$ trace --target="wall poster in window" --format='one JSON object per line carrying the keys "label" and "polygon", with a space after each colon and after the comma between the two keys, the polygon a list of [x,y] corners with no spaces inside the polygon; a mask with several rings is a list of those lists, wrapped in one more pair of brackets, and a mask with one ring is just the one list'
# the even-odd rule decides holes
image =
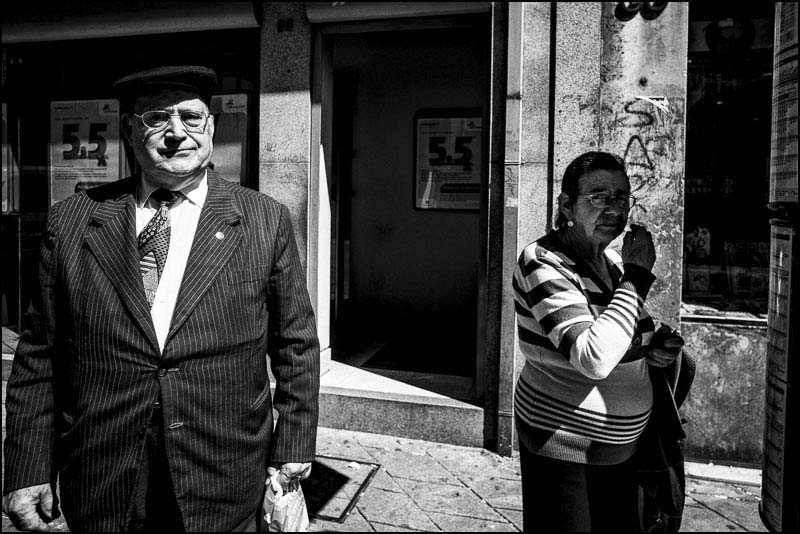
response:
{"label": "wall poster in window", "polygon": [[73,193],[105,183],[121,179],[120,169],[119,102],[113,98],[101,100],[61,101],[51,102],[51,130],[49,152],[49,169],[50,201],[51,205],[68,197]]}
{"label": "wall poster in window", "polygon": [[771,156],[770,175],[770,202],[800,202],[800,194],[798,190],[798,67],[798,5],[793,2],[781,2],[777,4],[774,41],[774,67],[773,74]]}
{"label": "wall poster in window", "polygon": [[772,226],[771,231],[771,251],[772,259],[770,267],[768,320],[767,366],[768,371],[783,381],[788,381],[787,366],[788,368],[790,330],[792,326],[790,318],[790,293],[792,285],[792,268],[793,254],[797,254],[793,247],[796,238],[794,229],[790,227]]}
{"label": "wall poster in window", "polygon": [[236,183],[244,183],[246,178],[247,160],[248,117],[247,106],[247,94],[225,94],[212,96],[211,111],[215,118],[214,151],[212,159],[214,171],[223,179]]}
{"label": "wall poster in window", "polygon": [[426,210],[476,210],[480,209],[482,156],[482,123],[480,110],[421,110],[415,115],[414,178],[414,208]]}
{"label": "wall poster in window", "polygon": [[789,373],[791,353],[790,341],[794,329],[791,305],[793,282],[793,271],[797,264],[797,242],[796,230],[789,226],[772,225],[771,230],[771,253],[767,341],[767,367],[765,389],[762,496],[760,509],[771,531],[780,532],[785,528],[782,524],[785,515],[786,497],[789,493],[785,486],[785,478],[790,469],[785,452],[790,451],[787,424],[787,395],[791,395]]}
{"label": "wall poster in window", "polygon": [[2,213],[16,212],[19,207],[19,177],[20,171],[14,147],[9,137],[8,118],[7,104],[3,101],[2,106]]}

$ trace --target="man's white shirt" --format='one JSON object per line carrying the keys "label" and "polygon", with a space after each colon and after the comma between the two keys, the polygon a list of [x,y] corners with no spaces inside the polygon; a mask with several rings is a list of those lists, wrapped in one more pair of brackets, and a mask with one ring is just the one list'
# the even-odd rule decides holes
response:
{"label": "man's white shirt", "polygon": [[[207,196],[208,190],[207,173],[200,181],[181,190],[182,195],[169,210],[170,228],[170,243],[167,257],[151,309],[151,315],[160,350],[163,352],[173,313],[201,212]],[[141,180],[137,189],[136,208],[136,235],[138,236],[159,208],[149,197],[157,188]]]}

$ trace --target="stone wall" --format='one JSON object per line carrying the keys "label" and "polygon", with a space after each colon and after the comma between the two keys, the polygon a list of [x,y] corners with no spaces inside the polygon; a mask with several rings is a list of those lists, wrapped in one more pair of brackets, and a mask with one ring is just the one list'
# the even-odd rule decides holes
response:
{"label": "stone wall", "polygon": [[[521,93],[522,111],[520,138],[523,151],[522,165],[546,161],[547,155],[528,156],[523,147],[529,146],[541,148],[552,142],[552,175],[519,180],[518,249],[545,232],[544,212],[554,213],[562,172],[573,158],[588,150],[606,150],[625,157],[633,192],[641,201],[632,211],[631,220],[644,224],[653,232],[658,258],[654,270],[658,278],[648,299],[648,309],[654,316],[678,326],[682,286],[683,216],[688,5],[670,2],[660,13],[622,15],[613,3],[588,3],[566,2],[556,4],[552,14],[539,4],[524,4],[522,79],[526,82]],[[695,383],[683,412],[688,421],[687,455],[701,460],[718,462],[733,461],[760,464],[763,420],[766,329],[685,322],[681,330],[698,362]],[[535,57],[549,26],[555,31],[553,57],[538,57],[539,62],[525,61]],[[545,122],[549,104],[552,125],[546,132],[535,127]],[[523,363],[518,356],[514,369],[518,375]],[[540,65],[555,62],[549,74]],[[553,91],[550,103],[541,96]],[[552,203],[548,211],[540,199]]]}
{"label": "stone wall", "polygon": [[761,465],[764,416],[764,396],[767,334],[766,327],[752,327],[694,323],[683,323],[681,329],[686,342],[685,347],[696,357],[697,367],[694,383],[681,411],[688,422],[685,428],[687,435],[685,455],[689,458],[718,461],[735,461]]}
{"label": "stone wall", "polygon": [[555,210],[563,172],[573,159],[586,151],[602,150],[623,156],[631,181],[631,192],[639,200],[631,211],[630,221],[643,224],[653,233],[657,254],[654,270],[657,278],[648,298],[648,307],[652,314],[672,324],[678,324],[682,276],[686,69],[688,44],[688,6],[680,3],[669,3],[663,11],[653,16],[622,17],[614,8],[614,3],[570,3],[557,3],[556,22],[553,143],[553,195],[551,201]]}

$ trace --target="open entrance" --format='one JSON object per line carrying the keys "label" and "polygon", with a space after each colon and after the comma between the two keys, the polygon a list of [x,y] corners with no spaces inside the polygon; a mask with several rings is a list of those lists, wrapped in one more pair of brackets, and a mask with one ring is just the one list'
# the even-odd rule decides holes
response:
{"label": "open entrance", "polygon": [[[332,359],[455,399],[476,403],[480,401],[478,336],[480,315],[478,293],[481,274],[481,222],[487,171],[485,126],[489,87],[489,31],[468,25],[454,28],[341,34],[329,36],[332,47],[332,110],[331,227],[332,231],[331,322]],[[439,165],[428,181],[419,181],[421,167],[431,170],[430,165]],[[430,133],[420,121],[431,116],[428,126],[442,131]],[[467,121],[452,120],[472,116],[470,132],[463,131]]]}

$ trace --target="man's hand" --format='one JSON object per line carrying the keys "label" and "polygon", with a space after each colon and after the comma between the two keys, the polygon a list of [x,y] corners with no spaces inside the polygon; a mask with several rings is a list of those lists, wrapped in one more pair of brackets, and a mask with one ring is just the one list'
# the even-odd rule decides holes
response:
{"label": "man's hand", "polygon": [[290,463],[278,464],[268,467],[268,483],[273,479],[277,481],[284,491],[290,491],[296,488],[300,481],[306,479],[310,475],[312,465],[309,461],[308,463]]}
{"label": "man's hand", "polygon": [[50,484],[42,484],[14,490],[3,496],[3,510],[10,519],[16,528],[21,530],[38,531],[50,531],[49,524],[60,515],[57,509],[54,510],[53,495]]}

